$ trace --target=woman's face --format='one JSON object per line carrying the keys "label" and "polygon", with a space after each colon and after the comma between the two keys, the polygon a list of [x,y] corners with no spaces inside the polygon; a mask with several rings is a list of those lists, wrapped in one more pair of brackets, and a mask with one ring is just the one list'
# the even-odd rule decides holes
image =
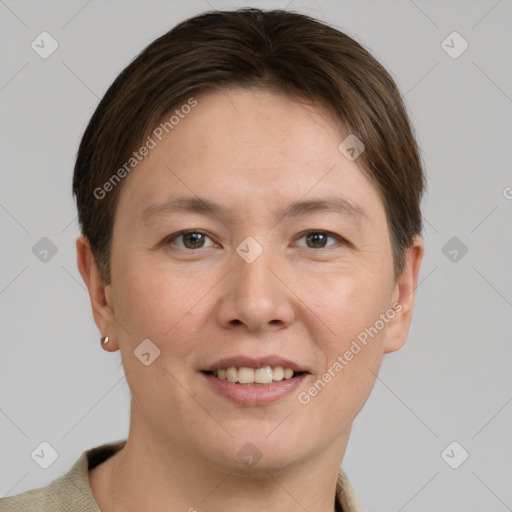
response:
{"label": "woman's face", "polygon": [[[140,164],[126,177],[116,210],[111,253],[111,283],[104,291],[113,315],[95,315],[101,330],[120,350],[132,398],[132,428],[140,439],[155,440],[186,455],[229,470],[252,467],[265,470],[310,460],[327,452],[342,457],[352,421],[370,394],[384,353],[398,349],[406,340],[421,253],[421,239],[409,254],[407,269],[398,281],[394,280],[391,246],[384,206],[375,187],[337,147],[346,137],[326,112],[299,104],[286,97],[267,92],[235,89],[196,97],[198,104],[163,137]],[[238,378],[247,382],[254,378],[252,369],[266,367],[255,374],[258,381],[275,380],[272,384],[229,382]],[[286,368],[304,372],[288,380]],[[389,310],[395,301],[401,302],[395,310]]]}

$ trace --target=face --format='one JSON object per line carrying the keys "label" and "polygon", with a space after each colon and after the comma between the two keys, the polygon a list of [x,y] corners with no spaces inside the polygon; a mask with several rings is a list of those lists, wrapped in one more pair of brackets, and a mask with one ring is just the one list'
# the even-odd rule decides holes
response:
{"label": "face", "polygon": [[[343,452],[353,419],[369,396],[384,353],[399,348],[406,340],[421,250],[418,240],[401,279],[394,280],[391,245],[384,206],[375,187],[353,161],[349,161],[337,148],[347,134],[322,110],[300,104],[284,96],[262,91],[234,89],[196,97],[198,105],[174,127],[125,180],[116,211],[111,252],[111,283],[104,290],[111,316],[95,311],[98,326],[119,345],[132,398],[132,428],[141,435],[218,467],[243,471],[249,454],[262,470],[301,463],[328,452]],[[134,353],[144,352],[145,365]],[[401,302],[397,309],[389,310],[395,301]]]}

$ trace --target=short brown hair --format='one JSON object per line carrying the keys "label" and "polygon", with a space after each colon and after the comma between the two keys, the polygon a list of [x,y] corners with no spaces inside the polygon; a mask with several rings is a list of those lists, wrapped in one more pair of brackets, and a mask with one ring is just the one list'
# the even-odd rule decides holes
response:
{"label": "short brown hair", "polygon": [[206,12],[184,21],[151,43],[122,71],[109,88],[92,116],[81,141],[74,170],[73,192],[76,196],[80,229],[90,242],[99,269],[106,283],[110,283],[110,250],[117,200],[123,182],[99,199],[96,193],[130,157],[169,111],[199,94],[231,87],[260,88],[326,107],[345,128],[364,143],[365,149],[356,162],[377,187],[386,210],[393,255],[395,277],[402,273],[406,249],[411,246],[413,235],[421,233],[422,223],[420,203],[425,183],[418,147],[398,88],[389,74],[368,51],[346,34],[306,15],[287,11],[246,8],[237,10]]}

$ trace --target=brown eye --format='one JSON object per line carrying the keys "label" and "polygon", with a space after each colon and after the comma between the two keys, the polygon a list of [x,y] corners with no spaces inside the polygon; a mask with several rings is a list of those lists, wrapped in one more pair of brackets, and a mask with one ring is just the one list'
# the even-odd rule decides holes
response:
{"label": "brown eye", "polygon": [[[200,232],[196,231],[190,231],[186,232],[181,232],[177,234],[167,238],[165,243],[177,246],[184,249],[199,249],[204,248],[209,246],[204,244],[206,240],[211,240],[208,236]],[[182,244],[175,242],[178,240],[182,240]]]}
{"label": "brown eye", "polygon": [[313,248],[320,248],[325,247],[327,240],[328,236],[324,233],[318,232],[314,233],[311,233],[307,235],[306,236],[307,243]]}
{"label": "brown eye", "polygon": [[305,234],[299,240],[306,239],[306,245],[301,245],[299,246],[304,247],[316,249],[320,249],[330,247],[334,243],[327,244],[329,238],[340,241],[341,243],[342,239],[338,236],[324,231],[312,231]]}
{"label": "brown eye", "polygon": [[197,248],[201,248],[204,244],[204,235],[200,233],[190,233],[182,235],[183,237],[184,245],[188,248],[194,249]]}

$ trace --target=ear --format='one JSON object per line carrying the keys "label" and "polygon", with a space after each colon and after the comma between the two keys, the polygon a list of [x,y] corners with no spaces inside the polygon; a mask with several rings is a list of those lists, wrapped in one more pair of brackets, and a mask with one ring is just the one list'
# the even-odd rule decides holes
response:
{"label": "ear", "polygon": [[397,304],[394,308],[396,315],[388,324],[384,346],[384,354],[401,349],[406,342],[411,322],[420,266],[424,252],[424,248],[422,238],[417,234],[413,240],[412,246],[406,250],[406,261],[403,272],[397,279],[393,292],[393,300],[392,304]]}
{"label": "ear", "polygon": [[81,275],[88,289],[93,313],[94,320],[100,331],[103,336],[109,336],[109,343],[102,347],[109,351],[116,351],[119,347],[118,342],[115,335],[116,329],[114,311],[112,306],[111,291],[111,285],[105,285],[97,266],[96,261],[88,240],[85,236],[81,235],[76,239],[77,259],[77,265]]}

